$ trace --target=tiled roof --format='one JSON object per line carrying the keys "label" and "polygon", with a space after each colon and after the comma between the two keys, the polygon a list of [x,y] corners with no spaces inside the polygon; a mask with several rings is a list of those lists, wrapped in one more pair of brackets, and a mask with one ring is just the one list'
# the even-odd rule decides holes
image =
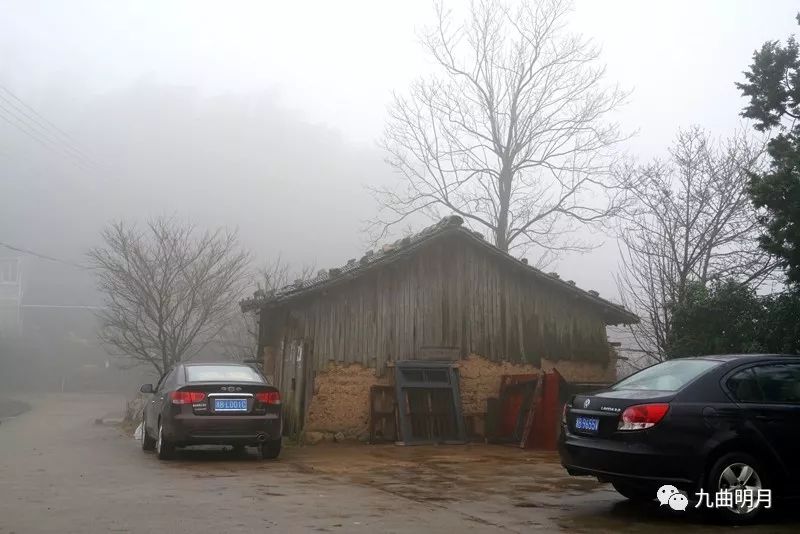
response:
{"label": "tiled roof", "polygon": [[298,280],[271,293],[260,291],[255,292],[252,298],[241,301],[242,311],[251,311],[266,305],[284,302],[345,280],[353,279],[370,270],[392,262],[434,239],[457,233],[468,237],[483,247],[488,252],[496,255],[526,270],[531,276],[578,296],[593,304],[601,306],[612,314],[616,322],[611,324],[631,324],[639,321],[637,316],[620,305],[599,297],[598,291],[579,289],[573,281],[564,281],[555,273],[547,273],[527,264],[527,260],[519,260],[487,242],[479,232],[474,232],[463,226],[463,219],[455,215],[451,215],[413,235],[382,246],[377,250],[367,251],[360,259],[352,258],[343,266],[326,270],[320,270],[314,278],[303,280]]}

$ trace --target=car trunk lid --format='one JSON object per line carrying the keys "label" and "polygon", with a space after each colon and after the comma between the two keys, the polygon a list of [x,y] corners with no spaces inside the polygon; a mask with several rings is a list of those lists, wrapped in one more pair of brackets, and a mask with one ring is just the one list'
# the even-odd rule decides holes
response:
{"label": "car trunk lid", "polygon": [[675,397],[676,392],[670,392],[646,390],[606,390],[590,394],[575,395],[572,400],[567,416],[567,421],[570,431],[584,435],[609,436],[617,431],[622,413],[631,406],[650,404],[667,404]]}
{"label": "car trunk lid", "polygon": [[202,393],[202,399],[192,399],[191,406],[192,412],[198,415],[234,415],[263,414],[271,410],[280,409],[280,396],[276,388],[263,384],[248,382],[202,382],[200,383],[191,383],[179,389],[175,393],[188,392]]}

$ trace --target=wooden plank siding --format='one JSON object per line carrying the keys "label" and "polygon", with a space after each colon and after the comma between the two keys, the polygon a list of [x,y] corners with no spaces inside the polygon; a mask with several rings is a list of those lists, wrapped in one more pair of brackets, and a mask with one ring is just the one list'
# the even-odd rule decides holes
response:
{"label": "wooden plank siding", "polygon": [[[416,359],[421,347],[459,347],[462,357],[474,352],[491,360],[538,364],[541,358],[607,361],[608,349],[602,311],[575,296],[533,279],[521,269],[485,252],[469,241],[455,237],[433,241],[414,253],[381,268],[365,272],[358,277],[320,291],[261,309],[260,344],[278,348],[278,357],[285,361],[296,354],[291,347],[301,339],[313,342],[312,362],[314,371],[325,368],[330,361],[342,364],[357,363],[383,371],[389,361]],[[296,377],[299,371],[283,365],[281,380]]]}

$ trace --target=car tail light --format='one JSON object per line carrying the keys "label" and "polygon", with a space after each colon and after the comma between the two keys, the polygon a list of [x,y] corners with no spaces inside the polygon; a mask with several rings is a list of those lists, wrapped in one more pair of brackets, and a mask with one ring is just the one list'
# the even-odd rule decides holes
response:
{"label": "car tail light", "polygon": [[261,403],[266,404],[280,404],[281,402],[280,393],[277,391],[265,391],[256,393],[256,400]]}
{"label": "car tail light", "polygon": [[668,411],[670,404],[662,403],[648,404],[630,406],[624,410],[620,418],[618,426],[618,430],[628,431],[631,430],[640,430],[650,428],[662,420]]}
{"label": "car tail light", "polygon": [[202,402],[206,396],[206,392],[190,391],[174,391],[169,394],[172,404],[192,404]]}

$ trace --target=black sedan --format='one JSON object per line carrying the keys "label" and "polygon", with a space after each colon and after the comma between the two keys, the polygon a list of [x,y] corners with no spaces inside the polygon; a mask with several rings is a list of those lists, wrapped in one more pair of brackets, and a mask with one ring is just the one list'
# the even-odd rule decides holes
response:
{"label": "black sedan", "polygon": [[243,452],[245,446],[255,446],[261,458],[276,459],[281,449],[282,419],[280,394],[277,389],[269,385],[263,375],[251,366],[232,363],[194,363],[178,365],[154,387],[150,384],[142,385],[141,392],[153,395],[146,404],[143,414],[141,441],[143,450],[155,450],[159,459],[168,459],[173,455],[175,448],[193,445],[231,445]]}
{"label": "black sedan", "polygon": [[[800,357],[784,355],[722,355],[670,360],[645,369],[602,391],[592,394],[574,396],[564,409],[559,447],[562,464],[570,474],[596,476],[601,482],[610,482],[620,494],[634,500],[654,500],[660,487],[667,485],[685,493],[692,507],[700,499],[730,520],[741,522],[752,519],[769,504],[765,498],[800,496],[800,414]],[[739,495],[730,506],[728,494]],[[764,495],[750,502],[746,495]]]}

